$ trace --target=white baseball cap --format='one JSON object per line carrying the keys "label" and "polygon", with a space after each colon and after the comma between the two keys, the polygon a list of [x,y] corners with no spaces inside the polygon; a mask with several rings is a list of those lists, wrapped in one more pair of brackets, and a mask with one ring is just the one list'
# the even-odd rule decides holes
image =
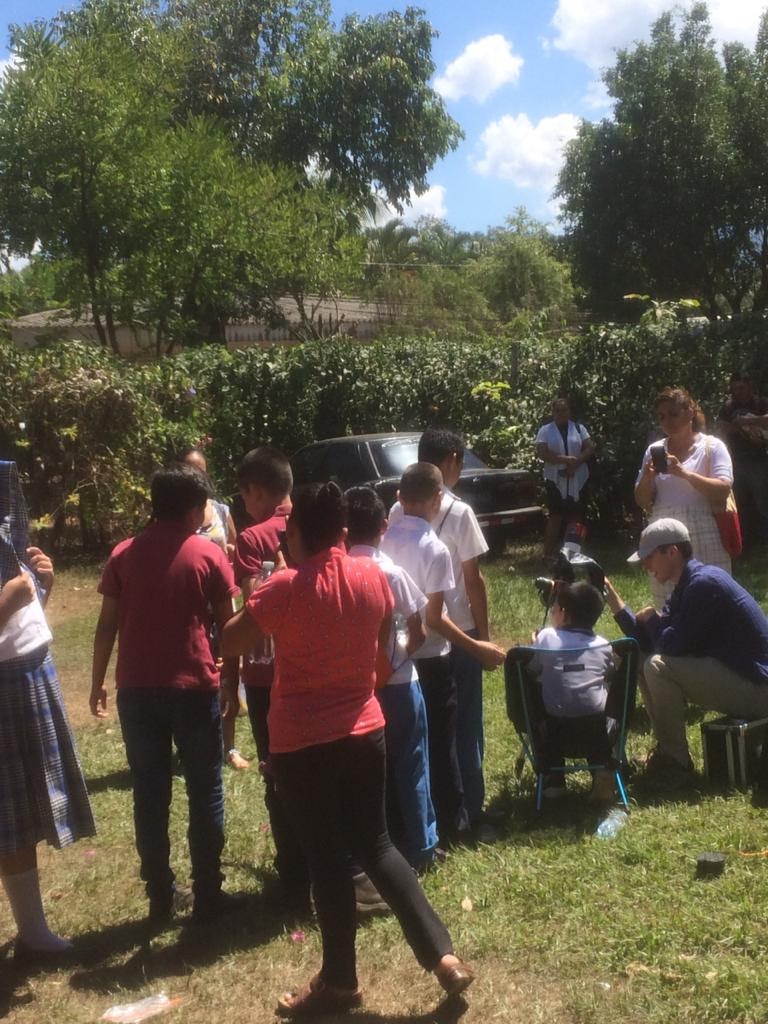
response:
{"label": "white baseball cap", "polygon": [[647,557],[660,546],[679,544],[683,542],[690,542],[690,535],[686,526],[678,520],[671,518],[662,518],[650,524],[645,528],[640,537],[638,550],[627,559],[628,562],[638,562]]}

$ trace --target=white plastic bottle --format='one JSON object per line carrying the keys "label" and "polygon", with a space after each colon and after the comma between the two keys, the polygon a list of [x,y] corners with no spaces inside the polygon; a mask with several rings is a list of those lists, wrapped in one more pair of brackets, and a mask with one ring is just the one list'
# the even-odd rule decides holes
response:
{"label": "white plastic bottle", "polygon": [[604,819],[599,824],[596,831],[596,835],[601,838],[614,838],[621,831],[628,821],[628,816],[626,811],[622,808],[617,807],[612,809]]}
{"label": "white plastic bottle", "polygon": [[[274,660],[274,642],[272,636],[264,636],[260,651],[249,656],[249,660],[250,664],[268,665],[272,664]],[[275,565],[274,561],[262,561],[261,582],[263,582],[269,578],[274,571]]]}

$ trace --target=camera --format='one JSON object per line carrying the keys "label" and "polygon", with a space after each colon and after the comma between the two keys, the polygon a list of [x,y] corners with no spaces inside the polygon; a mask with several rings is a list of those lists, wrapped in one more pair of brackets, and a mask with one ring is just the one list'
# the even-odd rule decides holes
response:
{"label": "camera", "polygon": [[601,566],[592,558],[582,553],[581,542],[586,534],[586,528],[581,524],[571,524],[566,534],[563,546],[557,556],[552,569],[552,577],[538,577],[534,582],[545,608],[545,614],[553,605],[559,585],[575,583],[577,577],[583,577],[602,594],[604,593],[605,573]]}

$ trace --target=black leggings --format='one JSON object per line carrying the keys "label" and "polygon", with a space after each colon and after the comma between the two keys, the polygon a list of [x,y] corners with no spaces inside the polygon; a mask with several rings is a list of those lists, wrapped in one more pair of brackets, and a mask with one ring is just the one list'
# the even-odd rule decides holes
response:
{"label": "black leggings", "polygon": [[451,936],[432,908],[411,868],[393,845],[387,831],[384,806],[385,782],[385,736],[382,729],[360,736],[354,736],[288,753],[272,755],[278,789],[291,815],[309,863],[317,915],[323,942],[322,978],[327,984],[347,989],[357,988],[355,945],[356,917],[354,889],[349,870],[350,856],[360,864],[397,917],[405,937],[422,967],[432,972],[443,956],[452,952]]}

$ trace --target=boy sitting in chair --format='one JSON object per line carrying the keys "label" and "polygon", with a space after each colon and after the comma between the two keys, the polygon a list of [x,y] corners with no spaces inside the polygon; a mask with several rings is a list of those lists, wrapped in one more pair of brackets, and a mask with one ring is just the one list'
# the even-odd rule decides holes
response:
{"label": "boy sitting in chair", "polygon": [[552,626],[540,630],[533,645],[536,650],[526,669],[540,681],[543,708],[537,717],[541,720],[540,748],[547,773],[545,777],[543,795],[550,799],[562,796],[566,793],[565,774],[555,769],[564,767],[564,757],[585,758],[589,764],[605,766],[593,771],[593,784],[589,799],[596,803],[610,802],[615,795],[612,762],[612,741],[609,735],[606,707],[608,692],[607,676],[613,665],[612,649],[608,641],[593,631],[602,612],[604,599],[595,587],[585,582],[558,584],[550,615]]}

